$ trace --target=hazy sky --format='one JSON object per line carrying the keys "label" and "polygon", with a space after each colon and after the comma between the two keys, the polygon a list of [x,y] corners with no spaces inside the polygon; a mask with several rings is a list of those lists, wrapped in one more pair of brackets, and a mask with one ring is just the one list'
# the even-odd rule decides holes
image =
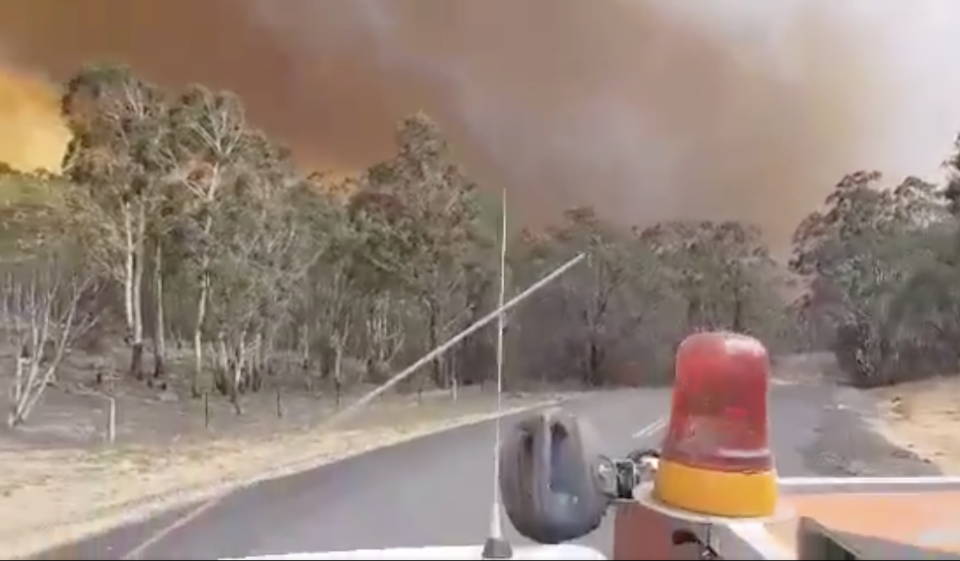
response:
{"label": "hazy sky", "polygon": [[[0,4],[0,42],[10,66],[40,79],[61,79],[84,58],[110,56],[127,60],[151,78],[173,84],[198,80],[237,90],[247,100],[253,120],[293,145],[304,164],[354,168],[388,153],[393,123],[404,113],[423,108],[446,128],[472,172],[490,187],[506,186],[529,221],[543,221],[566,205],[588,203],[625,224],[674,217],[744,218],[758,223],[780,241],[843,173],[863,166],[899,173],[933,174],[960,126],[960,4],[951,0],[525,0],[203,0],[140,0],[134,3],[111,0],[7,0]],[[40,88],[18,91],[22,81],[0,80],[0,121],[7,132],[0,151],[47,151],[57,137]],[[10,139],[30,133],[33,142]]]}

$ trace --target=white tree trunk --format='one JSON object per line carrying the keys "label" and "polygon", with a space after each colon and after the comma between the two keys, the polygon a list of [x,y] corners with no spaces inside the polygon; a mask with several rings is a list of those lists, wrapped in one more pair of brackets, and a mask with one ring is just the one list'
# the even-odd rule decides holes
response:
{"label": "white tree trunk", "polygon": [[[13,401],[8,419],[8,426],[13,427],[24,423],[40,401],[44,391],[52,381],[68,349],[77,326],[75,322],[78,300],[82,293],[82,288],[76,288],[70,298],[64,315],[58,319],[53,318],[53,310],[57,296],[56,286],[49,288],[42,295],[36,279],[30,288],[28,300],[23,303],[29,308],[20,313],[29,314],[29,325],[26,332],[21,332],[18,358],[15,369],[15,386],[12,392]],[[44,352],[55,329],[59,330],[53,343],[53,356],[48,358]]]}
{"label": "white tree trunk", "polygon": [[201,273],[200,286],[197,305],[197,313],[193,336],[195,369],[192,383],[193,395],[198,398],[202,393],[203,365],[203,325],[206,317],[206,313],[209,296],[209,274],[205,271]]}

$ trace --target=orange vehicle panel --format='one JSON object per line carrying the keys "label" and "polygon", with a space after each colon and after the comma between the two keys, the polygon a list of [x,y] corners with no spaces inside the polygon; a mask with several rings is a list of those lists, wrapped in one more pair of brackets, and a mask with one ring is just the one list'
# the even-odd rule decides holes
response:
{"label": "orange vehicle panel", "polygon": [[632,560],[671,560],[698,559],[697,547],[693,545],[673,546],[672,535],[674,531],[683,527],[683,523],[637,502],[626,502],[616,505],[615,514],[613,559]]}
{"label": "orange vehicle panel", "polygon": [[[797,514],[789,520],[766,525],[771,536],[795,551],[798,522],[801,517],[811,518],[871,558],[902,558],[905,549],[920,550],[948,555],[960,555],[960,491],[941,491],[934,492],[874,493],[838,493],[781,495],[781,499]],[[671,541],[673,530],[683,527],[685,523],[636,502],[617,505],[613,559],[649,560],[660,559],[697,559],[695,546],[674,546]]]}
{"label": "orange vehicle panel", "polygon": [[[838,494],[818,494],[785,496],[781,498],[792,506],[799,516],[812,518],[826,528],[849,540],[851,544],[880,555],[885,552],[876,550],[886,547],[905,546],[937,551],[948,554],[960,554],[960,491],[952,492],[940,491],[913,493]],[[795,548],[797,523],[796,519],[788,522],[767,525],[772,535]],[[898,554],[892,553],[886,558],[899,558]]]}

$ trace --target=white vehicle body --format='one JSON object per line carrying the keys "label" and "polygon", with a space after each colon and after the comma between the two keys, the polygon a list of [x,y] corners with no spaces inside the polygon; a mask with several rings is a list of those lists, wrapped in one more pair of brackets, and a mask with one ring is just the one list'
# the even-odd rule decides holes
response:
{"label": "white vehicle body", "polygon": [[[645,483],[634,490],[634,501],[621,501],[617,506],[617,516],[627,517],[630,521],[617,526],[614,539],[621,547],[614,546],[614,559],[652,558],[649,550],[663,527],[656,519],[662,518],[670,521],[669,528],[688,530],[722,559],[769,560],[824,558],[822,554],[811,558],[809,551],[828,549],[832,552],[841,552],[849,558],[904,558],[904,551],[913,551],[907,558],[919,551],[929,556],[922,558],[960,559],[954,552],[960,542],[955,517],[939,517],[936,502],[954,504],[949,497],[960,492],[960,476],[923,476],[919,477],[788,477],[780,479],[781,497],[785,503],[784,508],[769,520],[739,521],[735,522],[673,510],[651,499],[652,483]],[[799,526],[795,539],[790,544],[772,531],[772,524],[799,520],[806,512],[790,507],[791,497],[799,498],[805,495],[810,497],[860,499],[890,497],[920,505],[927,518],[915,526],[923,527],[921,532],[905,531],[908,536],[898,536],[898,528],[874,527],[872,533],[855,540],[847,536],[838,540],[845,530],[828,523],[825,529]],[[862,555],[854,548],[870,542],[872,535],[884,538],[890,543],[870,546],[871,551],[883,551],[882,556]],[[878,508],[875,501],[863,508]],[[808,544],[808,555],[803,553],[804,544]],[[946,493],[947,501],[937,496]],[[946,510],[960,512],[953,507]]]}
{"label": "white vehicle body", "polygon": [[[333,552],[307,552],[221,559],[242,560],[287,560],[292,561],[335,560],[436,560],[440,561],[461,560],[481,560],[482,546],[430,546],[426,547],[369,549]],[[584,546],[569,544],[553,545],[523,546],[514,547],[512,560],[607,560],[606,556],[594,549]]]}

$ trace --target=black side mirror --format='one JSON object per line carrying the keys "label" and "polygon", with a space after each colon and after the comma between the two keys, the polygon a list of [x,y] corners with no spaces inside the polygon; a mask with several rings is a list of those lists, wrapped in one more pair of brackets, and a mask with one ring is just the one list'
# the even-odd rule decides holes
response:
{"label": "black side mirror", "polygon": [[573,414],[554,409],[543,412],[523,420],[512,430],[507,432],[500,451],[500,465],[499,482],[502,502],[507,515],[519,533],[537,543],[556,544],[581,537],[595,530],[600,524],[611,500],[598,477],[600,465],[604,460],[598,449],[599,442],[591,428]]}

